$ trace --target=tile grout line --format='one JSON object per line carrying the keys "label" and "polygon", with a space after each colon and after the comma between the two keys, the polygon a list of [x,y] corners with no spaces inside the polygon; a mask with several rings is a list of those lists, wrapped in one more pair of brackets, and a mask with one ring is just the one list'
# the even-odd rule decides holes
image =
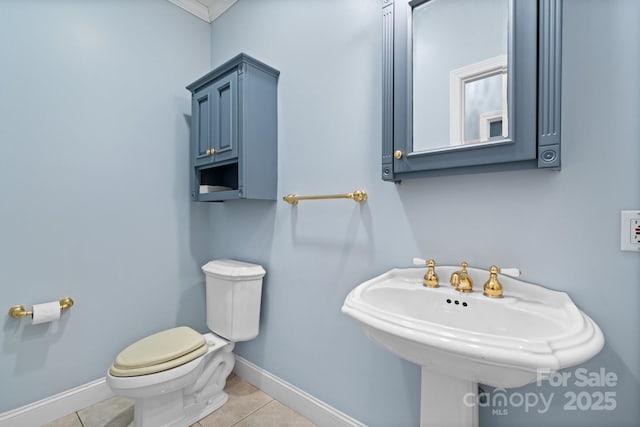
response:
{"label": "tile grout line", "polygon": [[270,395],[270,400],[266,402],[266,403],[259,407],[258,407],[248,414],[230,426],[228,427],[233,427],[235,426],[246,419],[254,414],[258,411],[274,401],[276,400],[271,397]]}
{"label": "tile grout line", "polygon": [[77,410],[75,413],[75,414],[82,427],[85,427],[81,417],[80,416]]}

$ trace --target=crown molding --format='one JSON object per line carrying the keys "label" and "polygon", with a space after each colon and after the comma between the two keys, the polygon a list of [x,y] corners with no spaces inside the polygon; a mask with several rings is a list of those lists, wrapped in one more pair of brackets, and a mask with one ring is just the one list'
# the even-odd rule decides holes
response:
{"label": "crown molding", "polygon": [[210,5],[209,6],[209,11],[210,23],[221,15],[234,4],[239,0],[217,0],[213,1],[209,0]]}
{"label": "crown molding", "polygon": [[196,0],[167,0],[170,2],[192,14],[205,21],[206,22],[211,23],[239,0],[203,0],[204,2]]}

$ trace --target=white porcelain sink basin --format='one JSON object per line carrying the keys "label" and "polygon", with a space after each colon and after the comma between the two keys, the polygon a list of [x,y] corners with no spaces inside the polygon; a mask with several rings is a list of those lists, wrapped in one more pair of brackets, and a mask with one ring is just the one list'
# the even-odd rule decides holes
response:
{"label": "white porcelain sink basin", "polygon": [[595,323],[574,304],[567,294],[504,276],[499,277],[504,289],[504,298],[490,298],[482,295],[482,286],[489,276],[489,271],[473,268],[467,269],[474,282],[474,292],[465,294],[457,291],[449,285],[449,276],[461,267],[439,266],[436,271],[440,278],[440,288],[427,288],[421,284],[426,268],[394,269],[359,285],[349,293],[341,310],[356,320],[371,339],[401,357],[443,375],[467,381],[505,388],[523,386],[560,369],[583,363],[598,353],[604,345],[603,334]]}

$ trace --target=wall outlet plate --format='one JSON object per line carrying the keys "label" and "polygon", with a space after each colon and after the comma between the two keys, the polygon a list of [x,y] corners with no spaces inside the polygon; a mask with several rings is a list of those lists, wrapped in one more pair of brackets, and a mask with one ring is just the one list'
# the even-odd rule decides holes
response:
{"label": "wall outlet plate", "polygon": [[633,251],[635,252],[640,251],[640,211],[636,210],[623,210],[621,213],[621,251]]}

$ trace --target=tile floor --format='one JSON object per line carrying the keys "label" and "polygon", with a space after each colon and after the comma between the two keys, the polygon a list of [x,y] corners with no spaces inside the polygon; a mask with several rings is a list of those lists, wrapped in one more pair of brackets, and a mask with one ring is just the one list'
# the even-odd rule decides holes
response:
{"label": "tile floor", "polygon": [[[229,395],[229,399],[226,404],[190,427],[315,427],[311,422],[255,387],[232,374],[227,381],[225,390]],[[133,420],[133,411],[132,400],[121,397],[114,397],[49,423],[42,427],[125,427]]]}

